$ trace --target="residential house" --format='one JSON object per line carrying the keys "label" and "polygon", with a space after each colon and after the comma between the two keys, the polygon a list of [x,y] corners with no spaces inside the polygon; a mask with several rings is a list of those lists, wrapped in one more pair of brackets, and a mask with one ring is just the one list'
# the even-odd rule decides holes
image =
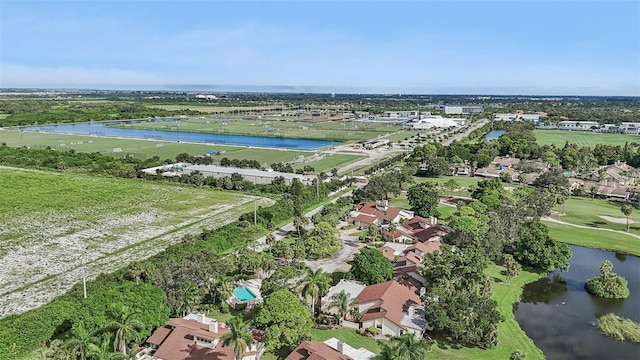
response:
{"label": "residential house", "polygon": [[415,216],[396,227],[395,231],[389,231],[387,227],[382,230],[382,236],[385,241],[389,241],[407,243],[425,242],[435,240],[439,240],[451,230],[448,227],[438,224],[436,217],[431,217],[428,219],[418,216]]}
{"label": "residential house", "polygon": [[635,179],[637,176],[637,170],[624,162],[616,161],[614,164],[606,166],[602,166],[595,170],[583,173],[577,176],[578,178],[589,181],[598,182],[604,185],[613,187],[622,186],[630,186],[635,184]]}
{"label": "residential house", "polygon": [[323,342],[315,341],[304,341],[289,354],[284,360],[371,360],[375,357],[375,353],[363,348],[356,349],[341,341],[335,338],[331,338]]}
{"label": "residential house", "polygon": [[337,308],[331,308],[330,304],[333,300],[333,296],[343,291],[345,292],[350,300],[355,300],[360,293],[366,286],[364,283],[357,281],[342,279],[336,285],[329,288],[327,294],[321,298],[321,308],[322,312],[332,314],[337,314],[338,310]]}
{"label": "residential house", "polygon": [[410,333],[419,338],[423,335],[425,329],[429,329],[424,318],[424,308],[416,287],[409,281],[401,281],[392,280],[387,282],[368,286],[358,295],[358,309],[361,314],[360,325],[363,328],[375,327],[380,335],[401,336],[405,333]]}
{"label": "residential house", "polygon": [[[152,335],[146,341],[151,347],[150,357],[154,360],[235,360],[233,348],[221,345],[221,337],[230,331],[225,324],[201,314],[190,314],[182,318],[170,318],[165,327],[156,329]],[[252,334],[255,342],[247,347],[242,360],[259,360],[264,352],[264,345],[262,341],[262,333],[254,330]]]}
{"label": "residential house", "polygon": [[[393,279],[413,279],[424,285],[426,281],[421,272],[423,257],[427,254],[432,253],[439,249],[442,243],[438,240],[434,241],[420,242],[410,245],[405,245],[393,243],[387,243],[379,249],[387,259],[391,261],[393,265]],[[400,249],[401,245],[405,248]]]}
{"label": "residential house", "polygon": [[348,221],[349,223],[354,224],[361,229],[365,229],[372,225],[379,226],[386,222],[398,223],[403,219],[411,219],[414,215],[414,212],[396,207],[389,206],[387,200],[380,200],[382,201],[370,202],[362,202],[356,205],[355,209],[349,214]]}

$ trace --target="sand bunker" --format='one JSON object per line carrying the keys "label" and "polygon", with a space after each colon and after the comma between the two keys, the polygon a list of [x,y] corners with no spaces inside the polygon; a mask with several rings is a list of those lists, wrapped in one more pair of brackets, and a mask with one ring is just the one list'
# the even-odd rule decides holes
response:
{"label": "sand bunker", "polygon": [[[601,218],[609,222],[619,224],[626,224],[627,220],[627,219],[623,217],[621,218],[606,216],[598,216]],[[628,224],[632,224],[636,222],[635,221],[630,219]]]}

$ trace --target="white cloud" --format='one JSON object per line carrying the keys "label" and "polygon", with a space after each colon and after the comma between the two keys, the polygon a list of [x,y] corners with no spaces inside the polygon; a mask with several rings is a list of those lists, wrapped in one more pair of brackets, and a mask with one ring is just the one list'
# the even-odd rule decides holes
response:
{"label": "white cloud", "polygon": [[123,69],[96,69],[73,67],[36,67],[10,63],[6,62],[0,62],[0,87],[95,87],[120,88],[126,86],[164,84],[168,81],[163,76],[153,73],[134,71]]}

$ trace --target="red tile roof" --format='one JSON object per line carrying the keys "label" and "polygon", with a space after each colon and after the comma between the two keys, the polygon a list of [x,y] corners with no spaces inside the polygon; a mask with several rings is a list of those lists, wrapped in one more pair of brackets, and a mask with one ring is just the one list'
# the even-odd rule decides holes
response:
{"label": "red tile roof", "polygon": [[367,215],[365,214],[359,214],[355,219],[356,222],[359,222],[369,224],[373,224],[378,220],[376,217]]}
{"label": "red tile roof", "polygon": [[376,301],[380,301],[379,309],[375,308],[368,311],[362,316],[378,316],[376,315],[369,315],[385,311],[384,317],[399,325],[403,317],[403,313],[410,305],[415,304],[423,305],[420,298],[412,287],[405,286],[394,280],[383,283],[367,286],[358,296],[358,303],[362,305],[368,302]]}
{"label": "red tile roof", "polygon": [[375,202],[361,202],[356,207],[356,211],[366,214],[372,215],[381,220],[390,219],[390,220],[396,218],[399,214],[401,209],[396,207],[387,206],[386,211],[378,209]]}
{"label": "red tile roof", "polygon": [[[210,348],[197,345],[194,338],[195,337],[212,341],[219,338],[230,331],[221,323],[218,324],[218,333],[209,332],[209,325],[185,319],[181,319],[171,318],[167,323],[167,327],[156,329],[152,335],[147,339],[147,343],[159,346],[153,356],[165,360],[234,360],[234,354],[233,348],[223,346],[219,343],[215,348]],[[253,354],[256,352],[251,352],[246,355]]]}
{"label": "red tile roof", "polygon": [[379,249],[385,257],[391,261],[394,261],[395,259],[395,254],[394,256],[395,251],[394,249],[388,246],[384,246],[380,248]]}
{"label": "red tile roof", "polygon": [[287,360],[353,360],[352,358],[339,352],[322,342],[316,341],[303,341],[295,350],[284,359]]}

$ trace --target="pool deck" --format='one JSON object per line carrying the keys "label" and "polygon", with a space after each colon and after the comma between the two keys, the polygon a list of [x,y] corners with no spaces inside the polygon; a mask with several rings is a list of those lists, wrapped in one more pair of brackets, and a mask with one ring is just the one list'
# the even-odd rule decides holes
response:
{"label": "pool deck", "polygon": [[236,284],[237,287],[245,287],[252,293],[256,296],[256,298],[244,301],[240,301],[235,295],[232,295],[230,299],[227,300],[227,302],[230,306],[234,308],[240,304],[247,304],[247,309],[254,305],[258,305],[262,303],[263,299],[261,295],[260,290],[262,283],[262,279],[253,279],[241,281]]}

